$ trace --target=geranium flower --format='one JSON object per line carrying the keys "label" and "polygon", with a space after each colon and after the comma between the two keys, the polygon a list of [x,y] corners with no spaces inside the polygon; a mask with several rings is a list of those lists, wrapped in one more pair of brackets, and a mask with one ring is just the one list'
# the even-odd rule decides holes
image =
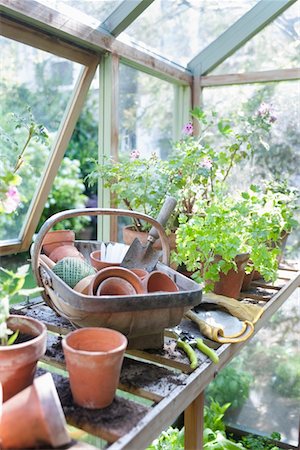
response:
{"label": "geranium flower", "polygon": [[140,154],[139,150],[133,150],[130,154],[130,160],[140,159],[138,158],[140,158]]}
{"label": "geranium flower", "polygon": [[210,158],[206,157],[201,161],[200,166],[207,169],[211,169],[212,167],[212,162]]}
{"label": "geranium flower", "polygon": [[19,205],[21,201],[20,195],[18,189],[14,186],[10,186],[8,190],[5,195],[6,197],[2,204],[3,204],[4,212],[9,214],[15,211]]}
{"label": "geranium flower", "polygon": [[260,117],[269,118],[269,122],[272,123],[274,123],[277,119],[276,115],[274,114],[274,110],[272,106],[264,102],[263,101],[257,111],[257,115]]}
{"label": "geranium flower", "polygon": [[182,130],[182,133],[188,135],[192,135],[194,130],[193,129],[193,124],[191,122],[187,122],[189,123],[185,124]]}

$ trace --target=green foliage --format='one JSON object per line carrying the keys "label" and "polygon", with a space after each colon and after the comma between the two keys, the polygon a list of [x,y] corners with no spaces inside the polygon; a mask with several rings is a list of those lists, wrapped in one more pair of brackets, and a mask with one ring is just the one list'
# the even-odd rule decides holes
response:
{"label": "green foliage", "polygon": [[90,185],[85,181],[92,170],[94,166],[94,162],[97,158],[98,152],[98,122],[94,115],[97,110],[96,104],[96,100],[91,97],[88,97],[88,101],[82,110],[80,116],[73,133],[66,152],[66,157],[72,160],[79,160],[81,173],[85,187],[85,193],[89,196],[97,193],[97,184]]}
{"label": "green foliage", "polygon": [[218,373],[216,377],[208,386],[206,390],[206,397],[220,404],[228,403],[231,404],[231,408],[234,409],[241,407],[249,397],[250,386],[251,382],[251,374],[241,369],[236,368],[232,365],[228,365]]}
{"label": "green foliage", "polygon": [[163,431],[159,437],[155,440],[153,442],[146,450],[184,450],[184,427],[180,431],[176,428],[168,427],[167,431]]}
{"label": "green foliage", "polygon": [[[85,189],[81,176],[80,168],[80,164],[78,160],[70,160],[69,158],[65,157],[62,162],[57,177],[56,177],[44,208],[39,224],[39,228],[45,221],[45,220],[58,212],[70,209],[84,208],[87,197],[83,193]],[[68,219],[58,223],[53,229],[72,229],[77,233],[89,223],[89,217],[80,216],[75,218]]]}
{"label": "green foliage", "polygon": [[286,397],[288,397],[300,399],[300,356],[290,354],[285,357],[275,368],[274,372],[274,376],[272,380],[272,387],[280,394]]}
{"label": "green foliage", "polygon": [[247,436],[242,437],[242,442],[245,448],[251,450],[279,450],[279,448],[273,444],[270,440],[271,439],[279,441],[281,440],[281,436],[278,432],[273,432],[270,437],[264,436],[257,436],[250,434]]}
{"label": "green foliage", "polygon": [[0,164],[0,212],[10,214],[16,210],[20,205],[21,201],[21,197],[18,189],[22,182],[23,174],[21,170],[26,163],[28,164],[28,154],[30,150],[29,146],[39,143],[48,147],[48,135],[43,125],[35,122],[30,106],[21,115],[15,114],[8,114],[6,119],[11,127],[10,132],[6,132],[4,129],[0,129],[0,139],[1,137],[0,153],[2,157]]}
{"label": "green foliage", "polygon": [[[114,162],[111,160],[107,160],[102,164],[96,165],[96,169],[88,176],[89,184],[94,185],[100,177],[104,182],[104,187],[109,188],[117,204],[121,207],[150,215],[152,217],[157,217],[165,198],[170,191],[170,185],[171,181],[168,166],[168,162],[160,159],[153,153],[149,159],[146,158],[132,157],[121,162]],[[135,219],[134,223],[136,230],[144,230],[149,228],[149,224],[143,223]]]}
{"label": "green foliage", "polygon": [[7,324],[7,320],[9,316],[9,302],[12,297],[16,294],[27,296],[41,291],[41,288],[27,289],[22,289],[24,285],[27,274],[29,269],[29,264],[20,267],[15,271],[7,270],[0,266],[0,345],[10,345],[14,343],[18,335],[17,330],[14,334],[8,327]]}

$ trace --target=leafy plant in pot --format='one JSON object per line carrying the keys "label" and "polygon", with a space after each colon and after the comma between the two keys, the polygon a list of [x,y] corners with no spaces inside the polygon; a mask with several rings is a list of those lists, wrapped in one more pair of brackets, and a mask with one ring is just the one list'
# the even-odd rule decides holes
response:
{"label": "leafy plant in pot", "polygon": [[[278,253],[276,246],[272,247],[267,244],[272,238],[275,243],[280,232],[272,227],[272,214],[262,212],[262,208],[254,208],[251,202],[245,198],[238,195],[234,197],[221,190],[211,200],[209,204],[202,200],[197,202],[198,214],[194,214],[189,220],[185,215],[181,216],[179,228],[176,233],[177,253],[172,256],[178,264],[184,264],[189,272],[193,272],[192,278],[205,284],[205,290],[232,297],[237,299],[241,288],[246,267],[250,258],[253,264],[259,268],[268,280],[275,280],[278,263],[276,257]],[[229,277],[233,277],[230,281],[228,286],[223,284]]]}
{"label": "leafy plant in pot", "polygon": [[[138,151],[133,151],[129,158],[123,158],[120,162],[116,162],[111,159],[105,160],[103,164],[97,165],[88,177],[88,181],[91,186],[98,181],[98,178],[103,180],[105,188],[109,188],[112,195],[114,203],[120,207],[134,211],[141,212],[155,218],[157,217],[165,199],[169,193],[172,185],[172,181],[168,161],[161,160],[154,152],[149,158],[142,158]],[[151,227],[147,222],[143,222],[134,217],[132,225],[124,227],[123,232],[123,239],[126,244],[130,244],[137,235],[141,241],[146,243],[147,239],[147,233]],[[172,222],[173,218],[171,217],[166,226],[167,233],[170,234],[173,228]],[[154,245],[155,248],[161,245],[159,239]]]}
{"label": "leafy plant in pot", "polygon": [[22,289],[30,265],[26,265],[19,268],[16,273],[2,268],[0,274],[0,293],[1,291],[0,303],[0,382],[3,388],[3,401],[7,400],[31,384],[34,377],[37,362],[41,356],[45,353],[46,347],[47,331],[45,325],[37,320],[32,318],[9,314],[9,299],[16,293],[29,295],[42,289],[38,288],[29,290]]}
{"label": "leafy plant in pot", "polygon": [[[271,190],[267,187],[263,188],[255,185],[251,185],[248,191],[241,193],[241,199],[239,203],[240,210],[244,218],[244,222],[248,223],[248,227],[251,234],[250,238],[252,247],[251,261],[246,270],[247,273],[252,273],[257,278],[263,277],[267,281],[275,281],[278,267],[282,256],[283,248],[282,242],[286,242],[287,237],[290,232],[297,224],[294,218],[296,207],[291,200],[291,197]],[[293,192],[293,198],[295,193]]]}

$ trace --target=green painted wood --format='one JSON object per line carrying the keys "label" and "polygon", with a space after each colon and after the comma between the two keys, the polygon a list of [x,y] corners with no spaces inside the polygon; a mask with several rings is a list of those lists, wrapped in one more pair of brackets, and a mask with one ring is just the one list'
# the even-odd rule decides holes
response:
{"label": "green painted wood", "polygon": [[[112,58],[111,54],[102,57],[99,67],[99,126],[98,149],[98,161],[99,163],[103,162],[104,158],[110,156],[112,149],[112,142],[111,138],[112,134],[112,99],[113,81]],[[99,241],[110,242],[110,217],[101,215],[97,219],[97,237]],[[110,207],[110,196],[109,189],[103,187],[103,182],[99,178],[98,183],[98,207],[103,208]]]}
{"label": "green painted wood", "polygon": [[173,129],[173,138],[176,142],[182,135],[182,129],[184,124],[190,119],[189,112],[191,108],[191,90],[189,86],[182,86],[174,85],[174,106]]}
{"label": "green painted wood", "polygon": [[260,0],[260,2],[244,15],[208,46],[189,62],[187,67],[196,75],[204,75],[210,72],[249,40],[293,4],[297,0]]}
{"label": "green painted wood", "polygon": [[109,32],[112,36],[117,36],[121,33],[142,13],[154,0],[132,0],[129,2],[125,0],[111,13],[101,25],[101,29],[102,28]]}

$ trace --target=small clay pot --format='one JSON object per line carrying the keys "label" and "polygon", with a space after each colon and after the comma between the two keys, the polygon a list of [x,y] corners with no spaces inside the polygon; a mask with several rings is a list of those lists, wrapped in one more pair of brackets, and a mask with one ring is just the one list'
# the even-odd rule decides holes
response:
{"label": "small clay pot", "polygon": [[154,271],[150,273],[143,280],[143,284],[145,291],[149,293],[154,292],[177,292],[179,289],[176,284],[166,273],[159,271]]}
{"label": "small clay pot", "polygon": [[125,268],[117,267],[107,267],[97,272],[89,287],[89,295],[96,295],[97,293],[98,286],[105,280],[112,277],[118,277],[123,279],[130,283],[134,288],[136,294],[140,294],[144,293],[144,288],[142,282],[137,275],[132,272],[132,271]]}
{"label": "small clay pot", "polygon": [[49,258],[50,259],[55,263],[61,260],[66,257],[77,257],[83,259],[84,259],[83,255],[81,254],[75,246],[69,245],[63,245],[58,247],[57,247],[50,253]]}
{"label": "small clay pot", "polygon": [[100,283],[97,289],[97,296],[106,295],[111,296],[116,295],[136,295],[136,291],[133,285],[128,281],[119,277],[111,277],[106,279]]}
{"label": "small clay pot", "polygon": [[79,281],[74,287],[73,289],[77,292],[86,295],[88,295],[89,291],[89,287],[94,277],[94,275],[89,275]]}
{"label": "small clay pot", "polygon": [[249,260],[250,255],[247,253],[243,253],[245,254],[240,254],[235,257],[235,261],[237,266],[237,271],[230,269],[226,274],[221,272],[219,281],[214,284],[213,292],[216,294],[222,295],[233,298],[238,299],[241,289],[245,273],[245,268]]}
{"label": "small clay pot", "polygon": [[66,366],[69,373],[69,380],[74,402],[79,405],[91,409],[104,408],[110,405],[113,401],[118,384],[125,350],[127,346],[127,338],[119,332],[108,328],[89,327],[76,330],[70,333],[63,339],[62,344],[66,362]]}
{"label": "small clay pot", "polygon": [[44,237],[42,247],[44,252],[48,257],[52,251],[57,247],[64,245],[74,245],[75,238],[75,234],[74,231],[70,230],[57,230],[53,231],[49,231]]}
{"label": "small clay pot", "polygon": [[42,446],[44,448],[50,446],[55,447],[59,447],[69,443],[70,439],[66,427],[66,421],[51,374],[48,373],[35,379],[32,385],[23,390],[8,400],[3,405],[2,420],[0,423],[1,448],[8,449],[36,448]]}
{"label": "small clay pot", "polygon": [[8,319],[8,327],[13,331],[19,330],[20,334],[29,335],[32,339],[20,343],[16,343],[6,346],[0,346],[0,380],[3,390],[3,400],[4,402],[31,384],[33,380],[36,368],[37,362],[44,354],[46,350],[47,332],[46,326],[41,322],[32,318],[15,315],[10,315]]}
{"label": "small clay pot", "polygon": [[129,269],[134,273],[142,280],[148,275],[148,272],[146,270],[142,269]]}
{"label": "small clay pot", "polygon": [[92,266],[98,271],[99,271],[104,268],[111,267],[111,266],[116,267],[120,266],[120,262],[116,263],[104,261],[101,260],[101,251],[97,250],[98,251],[93,251],[90,255],[90,261]]}

